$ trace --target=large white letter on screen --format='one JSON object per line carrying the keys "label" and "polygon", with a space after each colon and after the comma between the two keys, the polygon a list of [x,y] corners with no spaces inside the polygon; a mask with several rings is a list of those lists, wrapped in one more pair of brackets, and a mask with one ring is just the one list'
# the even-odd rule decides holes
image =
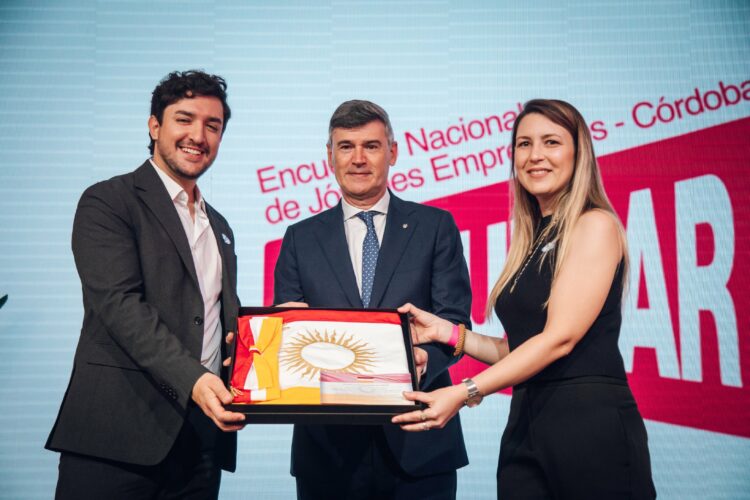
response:
{"label": "large white letter on screen", "polygon": [[[711,174],[675,183],[679,317],[682,376],[685,380],[702,381],[699,316],[700,311],[710,311],[716,324],[721,382],[725,385],[738,387],[742,386],[739,357],[737,321],[732,298],[726,286],[732,269],[735,239],[731,204],[727,190],[720,179]],[[711,264],[698,266],[696,224],[707,223],[712,230],[714,243],[714,255]]]}
{"label": "large white letter on screen", "polygon": [[[630,195],[627,222],[627,235],[630,267],[628,292],[623,309],[623,322],[619,344],[627,372],[632,372],[634,347],[649,347],[655,350],[659,376],[680,379],[680,374],[674,334],[668,301],[660,248],[651,193],[650,189],[634,191]],[[643,269],[645,285],[649,304],[647,309],[638,309],[641,265]]]}

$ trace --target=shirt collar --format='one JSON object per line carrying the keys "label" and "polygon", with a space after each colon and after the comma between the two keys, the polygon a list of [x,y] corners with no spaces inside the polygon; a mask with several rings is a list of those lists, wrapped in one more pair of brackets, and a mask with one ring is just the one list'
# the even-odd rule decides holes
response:
{"label": "shirt collar", "polygon": [[[187,194],[183,188],[179,184],[156,165],[152,158],[148,160],[156,171],[157,174],[165,186],[173,202],[180,201],[187,204]],[[205,210],[205,203],[200,190],[196,183],[195,190],[195,199],[201,210]]]}
{"label": "shirt collar", "polygon": [[[366,211],[375,211],[382,214],[387,214],[390,200],[390,194],[387,189],[384,194],[377,203]],[[364,211],[360,208],[355,207],[350,204],[342,197],[342,208],[345,220],[355,217],[359,213]]]}

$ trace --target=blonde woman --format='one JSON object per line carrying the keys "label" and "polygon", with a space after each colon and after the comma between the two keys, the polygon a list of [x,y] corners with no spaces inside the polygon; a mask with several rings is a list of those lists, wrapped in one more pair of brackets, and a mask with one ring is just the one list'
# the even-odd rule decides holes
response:
{"label": "blonde woman", "polygon": [[463,406],[476,406],[484,396],[513,386],[510,417],[502,438],[498,472],[498,496],[502,498],[563,498],[568,499],[655,498],[645,426],[629,388],[617,343],[621,321],[621,300],[627,272],[627,252],[624,231],[603,189],[588,127],[579,112],[567,102],[555,100],[531,100],[525,106],[515,123],[512,135],[513,234],[506,264],[490,295],[487,310],[488,317],[494,308],[508,336],[502,339],[475,333],[407,304],[399,310],[412,314],[412,333],[416,343],[441,342],[455,346],[457,355],[463,352],[491,366],[471,379],[428,393],[406,393],[409,399],[425,402],[428,408],[393,418],[405,430],[418,432],[445,425]]}

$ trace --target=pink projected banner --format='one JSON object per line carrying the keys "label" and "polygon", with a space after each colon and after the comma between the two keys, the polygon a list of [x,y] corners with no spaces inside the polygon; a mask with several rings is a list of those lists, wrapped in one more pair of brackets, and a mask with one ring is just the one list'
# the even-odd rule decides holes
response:
{"label": "pink projected banner", "polygon": [[[746,284],[750,276],[750,177],[745,173],[750,166],[750,117],[601,157],[599,161],[608,194],[627,229],[632,268],[620,344],[632,388],[645,418],[750,438],[750,293]],[[496,276],[489,276],[489,264],[499,250],[504,261],[504,248],[493,248],[488,241],[510,241],[510,211],[508,182],[502,182],[433,200],[427,203],[450,211],[468,240],[467,252],[474,297],[472,316],[476,324],[482,324],[487,292]],[[281,239],[266,244],[264,298],[266,304],[272,302],[274,268]],[[454,380],[473,375],[484,366],[466,358],[451,370]],[[487,327],[501,328],[497,321]]]}

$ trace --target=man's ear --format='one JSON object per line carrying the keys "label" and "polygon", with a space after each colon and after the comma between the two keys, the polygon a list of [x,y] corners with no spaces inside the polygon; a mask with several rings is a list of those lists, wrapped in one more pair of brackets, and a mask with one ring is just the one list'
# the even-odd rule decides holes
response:
{"label": "man's ear", "polygon": [[160,127],[160,124],[155,116],[151,115],[148,120],[148,124],[149,132],[151,139],[155,141],[158,140],[159,131]]}

